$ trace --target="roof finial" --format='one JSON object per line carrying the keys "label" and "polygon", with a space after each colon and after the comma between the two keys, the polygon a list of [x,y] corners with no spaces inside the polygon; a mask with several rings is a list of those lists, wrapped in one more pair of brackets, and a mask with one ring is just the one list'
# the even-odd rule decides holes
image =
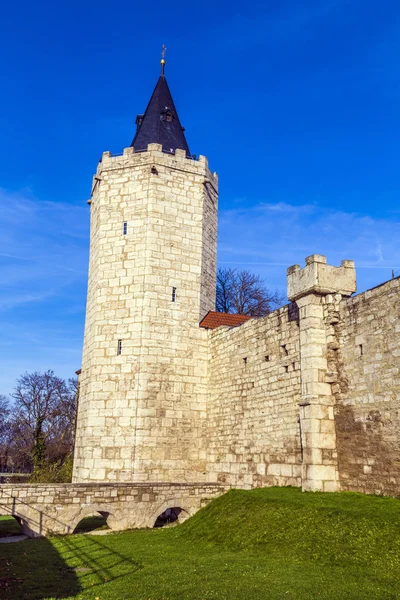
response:
{"label": "roof finial", "polygon": [[164,57],[167,49],[163,43],[162,48],[161,56],[162,56],[160,63],[161,65],[161,75],[164,76],[164,71],[166,62]]}

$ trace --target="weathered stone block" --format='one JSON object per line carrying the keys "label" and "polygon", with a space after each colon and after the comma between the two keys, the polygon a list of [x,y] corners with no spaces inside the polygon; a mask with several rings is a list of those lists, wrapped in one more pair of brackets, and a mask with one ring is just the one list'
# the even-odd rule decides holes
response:
{"label": "weathered stone block", "polygon": [[295,301],[308,294],[334,294],[338,293],[344,296],[349,296],[356,291],[356,275],[353,261],[343,260],[340,267],[334,267],[326,264],[326,257],[319,255],[310,255],[306,260],[306,265],[302,270],[298,264],[288,268],[287,274],[288,292],[288,297],[290,301]]}

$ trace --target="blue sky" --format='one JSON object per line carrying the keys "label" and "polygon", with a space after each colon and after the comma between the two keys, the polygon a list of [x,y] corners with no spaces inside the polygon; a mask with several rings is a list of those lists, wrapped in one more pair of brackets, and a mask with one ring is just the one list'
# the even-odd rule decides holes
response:
{"label": "blue sky", "polygon": [[119,152],[131,142],[136,114],[144,110],[158,76],[161,43],[168,47],[166,73],[192,152],[206,155],[220,178],[219,264],[249,268],[266,278],[270,287],[284,290],[286,266],[302,262],[311,253],[326,254],[333,265],[348,257],[356,261],[359,290],[365,290],[391,277],[391,268],[400,271],[399,141],[400,137],[400,5],[397,1],[290,0],[243,3],[233,1],[153,3],[71,1],[67,3],[17,1],[3,5],[0,25],[2,93],[0,97],[0,393],[10,393],[16,378],[25,371],[53,369],[63,377],[71,376],[80,365],[85,305],[88,252],[88,200],[92,175],[102,151]]}

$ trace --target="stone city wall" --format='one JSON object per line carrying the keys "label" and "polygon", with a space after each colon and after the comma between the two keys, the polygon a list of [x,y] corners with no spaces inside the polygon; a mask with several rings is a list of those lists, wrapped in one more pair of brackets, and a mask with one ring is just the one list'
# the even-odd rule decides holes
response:
{"label": "stone city wall", "polygon": [[355,271],[353,261],[343,261],[340,267],[327,266],[325,256],[313,255],[307,258],[303,269],[296,265],[288,269],[288,294],[293,303],[264,318],[252,320],[237,328],[221,328],[210,332],[210,389],[208,411],[208,480],[246,487],[269,485],[301,485],[304,490],[338,491],[343,490],[400,495],[400,279],[395,279],[350,299],[355,289]]}
{"label": "stone city wall", "polygon": [[301,449],[299,423],[300,381],[298,309],[292,304],[282,308],[263,318],[251,320],[239,327],[230,329],[222,327],[210,332],[210,388],[207,419],[208,454],[207,475],[209,481],[222,482],[233,486],[248,487],[270,485],[301,485]]}
{"label": "stone city wall", "polygon": [[337,338],[337,349],[331,352],[331,361],[337,373],[336,382],[333,386],[335,397],[335,417],[340,484],[342,490],[399,495],[400,491],[400,279],[397,278],[364,293],[340,303],[335,331]]}

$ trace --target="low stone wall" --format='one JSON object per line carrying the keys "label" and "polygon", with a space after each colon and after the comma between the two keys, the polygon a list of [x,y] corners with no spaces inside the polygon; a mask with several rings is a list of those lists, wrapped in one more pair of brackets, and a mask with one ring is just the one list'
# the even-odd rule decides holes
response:
{"label": "low stone wall", "polygon": [[228,488],[214,484],[150,483],[112,484],[90,483],[88,484],[10,484],[0,485],[0,515],[12,515],[20,522],[24,533],[30,537],[45,536],[49,534],[65,534],[72,533],[80,521],[85,517],[98,513],[103,515],[111,529],[120,530],[134,528],[153,527],[157,517],[169,508],[178,507],[182,509],[180,521],[193,514],[212,499],[224,493]]}

